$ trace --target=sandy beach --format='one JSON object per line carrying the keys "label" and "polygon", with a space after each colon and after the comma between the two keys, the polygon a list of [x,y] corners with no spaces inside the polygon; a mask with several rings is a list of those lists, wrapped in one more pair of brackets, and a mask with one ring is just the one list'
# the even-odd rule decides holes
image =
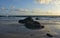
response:
{"label": "sandy beach", "polygon": [[12,24],[14,23],[10,24],[2,24],[1,22],[0,27],[0,38],[37,38],[41,36],[42,37],[44,35],[46,31],[44,32],[45,31],[35,30],[30,30],[24,27],[23,24],[16,23]]}
{"label": "sandy beach", "polygon": [[[48,25],[48,23],[42,23],[45,27],[44,29],[39,29],[39,30],[30,30],[30,29],[28,29],[24,26],[24,24],[20,24],[20,23],[18,23],[18,21],[14,21],[14,22],[13,21],[0,21],[0,38],[40,38],[41,37],[41,38],[49,38],[48,36],[46,36],[47,31],[50,30],[51,31],[51,29],[49,29],[49,27],[47,25]],[[47,27],[46,27],[47,26]],[[54,33],[53,34],[54,34]]]}
{"label": "sandy beach", "polygon": [[59,36],[58,36],[60,31],[58,30],[56,26],[59,26],[60,24],[60,22],[56,22],[56,20],[35,20],[34,18],[34,20],[39,22],[40,24],[41,22],[41,26],[42,25],[46,28],[34,30],[28,29],[23,25],[25,24],[18,23],[18,20],[21,18],[16,19],[15,17],[15,19],[11,18],[12,19],[7,18],[5,19],[0,19],[0,38],[51,38],[49,37],[45,34],[49,32],[47,31],[51,31],[49,33],[55,36],[54,38],[58,38],[57,37],[59,38]]}

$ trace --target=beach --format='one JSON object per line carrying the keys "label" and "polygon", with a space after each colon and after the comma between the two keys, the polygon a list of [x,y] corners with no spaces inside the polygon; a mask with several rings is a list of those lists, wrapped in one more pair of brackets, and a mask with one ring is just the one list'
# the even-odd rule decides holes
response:
{"label": "beach", "polygon": [[10,20],[6,19],[8,20],[4,19],[2,20],[1,18],[0,20],[0,38],[41,38],[39,37],[44,38],[51,38],[47,36],[46,37],[46,33],[48,33],[49,30],[50,32],[49,33],[55,36],[54,38],[58,38],[57,37],[59,38],[59,31],[60,33],[59,29],[55,29],[58,28],[54,26],[58,25],[56,26],[60,25],[59,22],[54,22],[50,20],[35,20],[38,21],[44,26],[45,26],[45,28],[36,30],[27,29],[24,25],[25,24],[18,23],[18,20],[14,19],[16,20],[11,19],[13,20],[9,19]]}

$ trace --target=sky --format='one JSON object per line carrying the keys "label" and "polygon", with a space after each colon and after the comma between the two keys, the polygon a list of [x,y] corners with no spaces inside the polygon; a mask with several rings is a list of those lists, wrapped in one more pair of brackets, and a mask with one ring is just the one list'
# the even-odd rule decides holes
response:
{"label": "sky", "polygon": [[0,0],[0,15],[60,15],[60,0]]}

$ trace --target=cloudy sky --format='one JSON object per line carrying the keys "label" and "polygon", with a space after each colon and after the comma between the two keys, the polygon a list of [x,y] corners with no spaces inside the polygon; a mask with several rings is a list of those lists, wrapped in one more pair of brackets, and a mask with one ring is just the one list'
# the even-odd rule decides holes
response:
{"label": "cloudy sky", "polygon": [[0,0],[0,15],[60,15],[60,0]]}

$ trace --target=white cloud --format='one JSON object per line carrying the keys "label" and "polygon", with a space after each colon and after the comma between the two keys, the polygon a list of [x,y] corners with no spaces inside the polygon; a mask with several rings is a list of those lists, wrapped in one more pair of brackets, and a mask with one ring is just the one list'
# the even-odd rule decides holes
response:
{"label": "white cloud", "polygon": [[2,8],[1,6],[0,11],[4,11],[9,10],[7,8],[3,7]]}
{"label": "white cloud", "polygon": [[44,4],[48,4],[52,3],[53,4],[60,5],[60,0],[35,0],[36,3]]}
{"label": "white cloud", "polygon": [[38,13],[45,12],[43,10],[35,8],[35,9],[32,10],[32,13]]}
{"label": "white cloud", "polygon": [[16,6],[11,6],[10,9],[14,9],[15,7]]}
{"label": "white cloud", "polygon": [[22,12],[28,12],[30,10],[26,9],[20,9],[22,8],[18,9],[14,9],[11,11]]}
{"label": "white cloud", "polygon": [[55,0],[54,3],[57,7],[60,7],[60,0]]}
{"label": "white cloud", "polygon": [[16,9],[10,10],[12,9],[5,10],[8,8],[2,7],[0,10],[1,13],[5,12],[3,13],[5,14],[6,13],[7,14],[14,15],[18,14],[16,15],[60,15],[60,10],[58,9],[54,10],[50,9],[46,11],[41,9],[36,8],[32,10],[20,8],[21,9]]}
{"label": "white cloud", "polygon": [[52,0],[36,0],[37,3],[44,4],[48,4],[52,2]]}
{"label": "white cloud", "polygon": [[60,0],[55,0],[55,4],[60,4]]}

